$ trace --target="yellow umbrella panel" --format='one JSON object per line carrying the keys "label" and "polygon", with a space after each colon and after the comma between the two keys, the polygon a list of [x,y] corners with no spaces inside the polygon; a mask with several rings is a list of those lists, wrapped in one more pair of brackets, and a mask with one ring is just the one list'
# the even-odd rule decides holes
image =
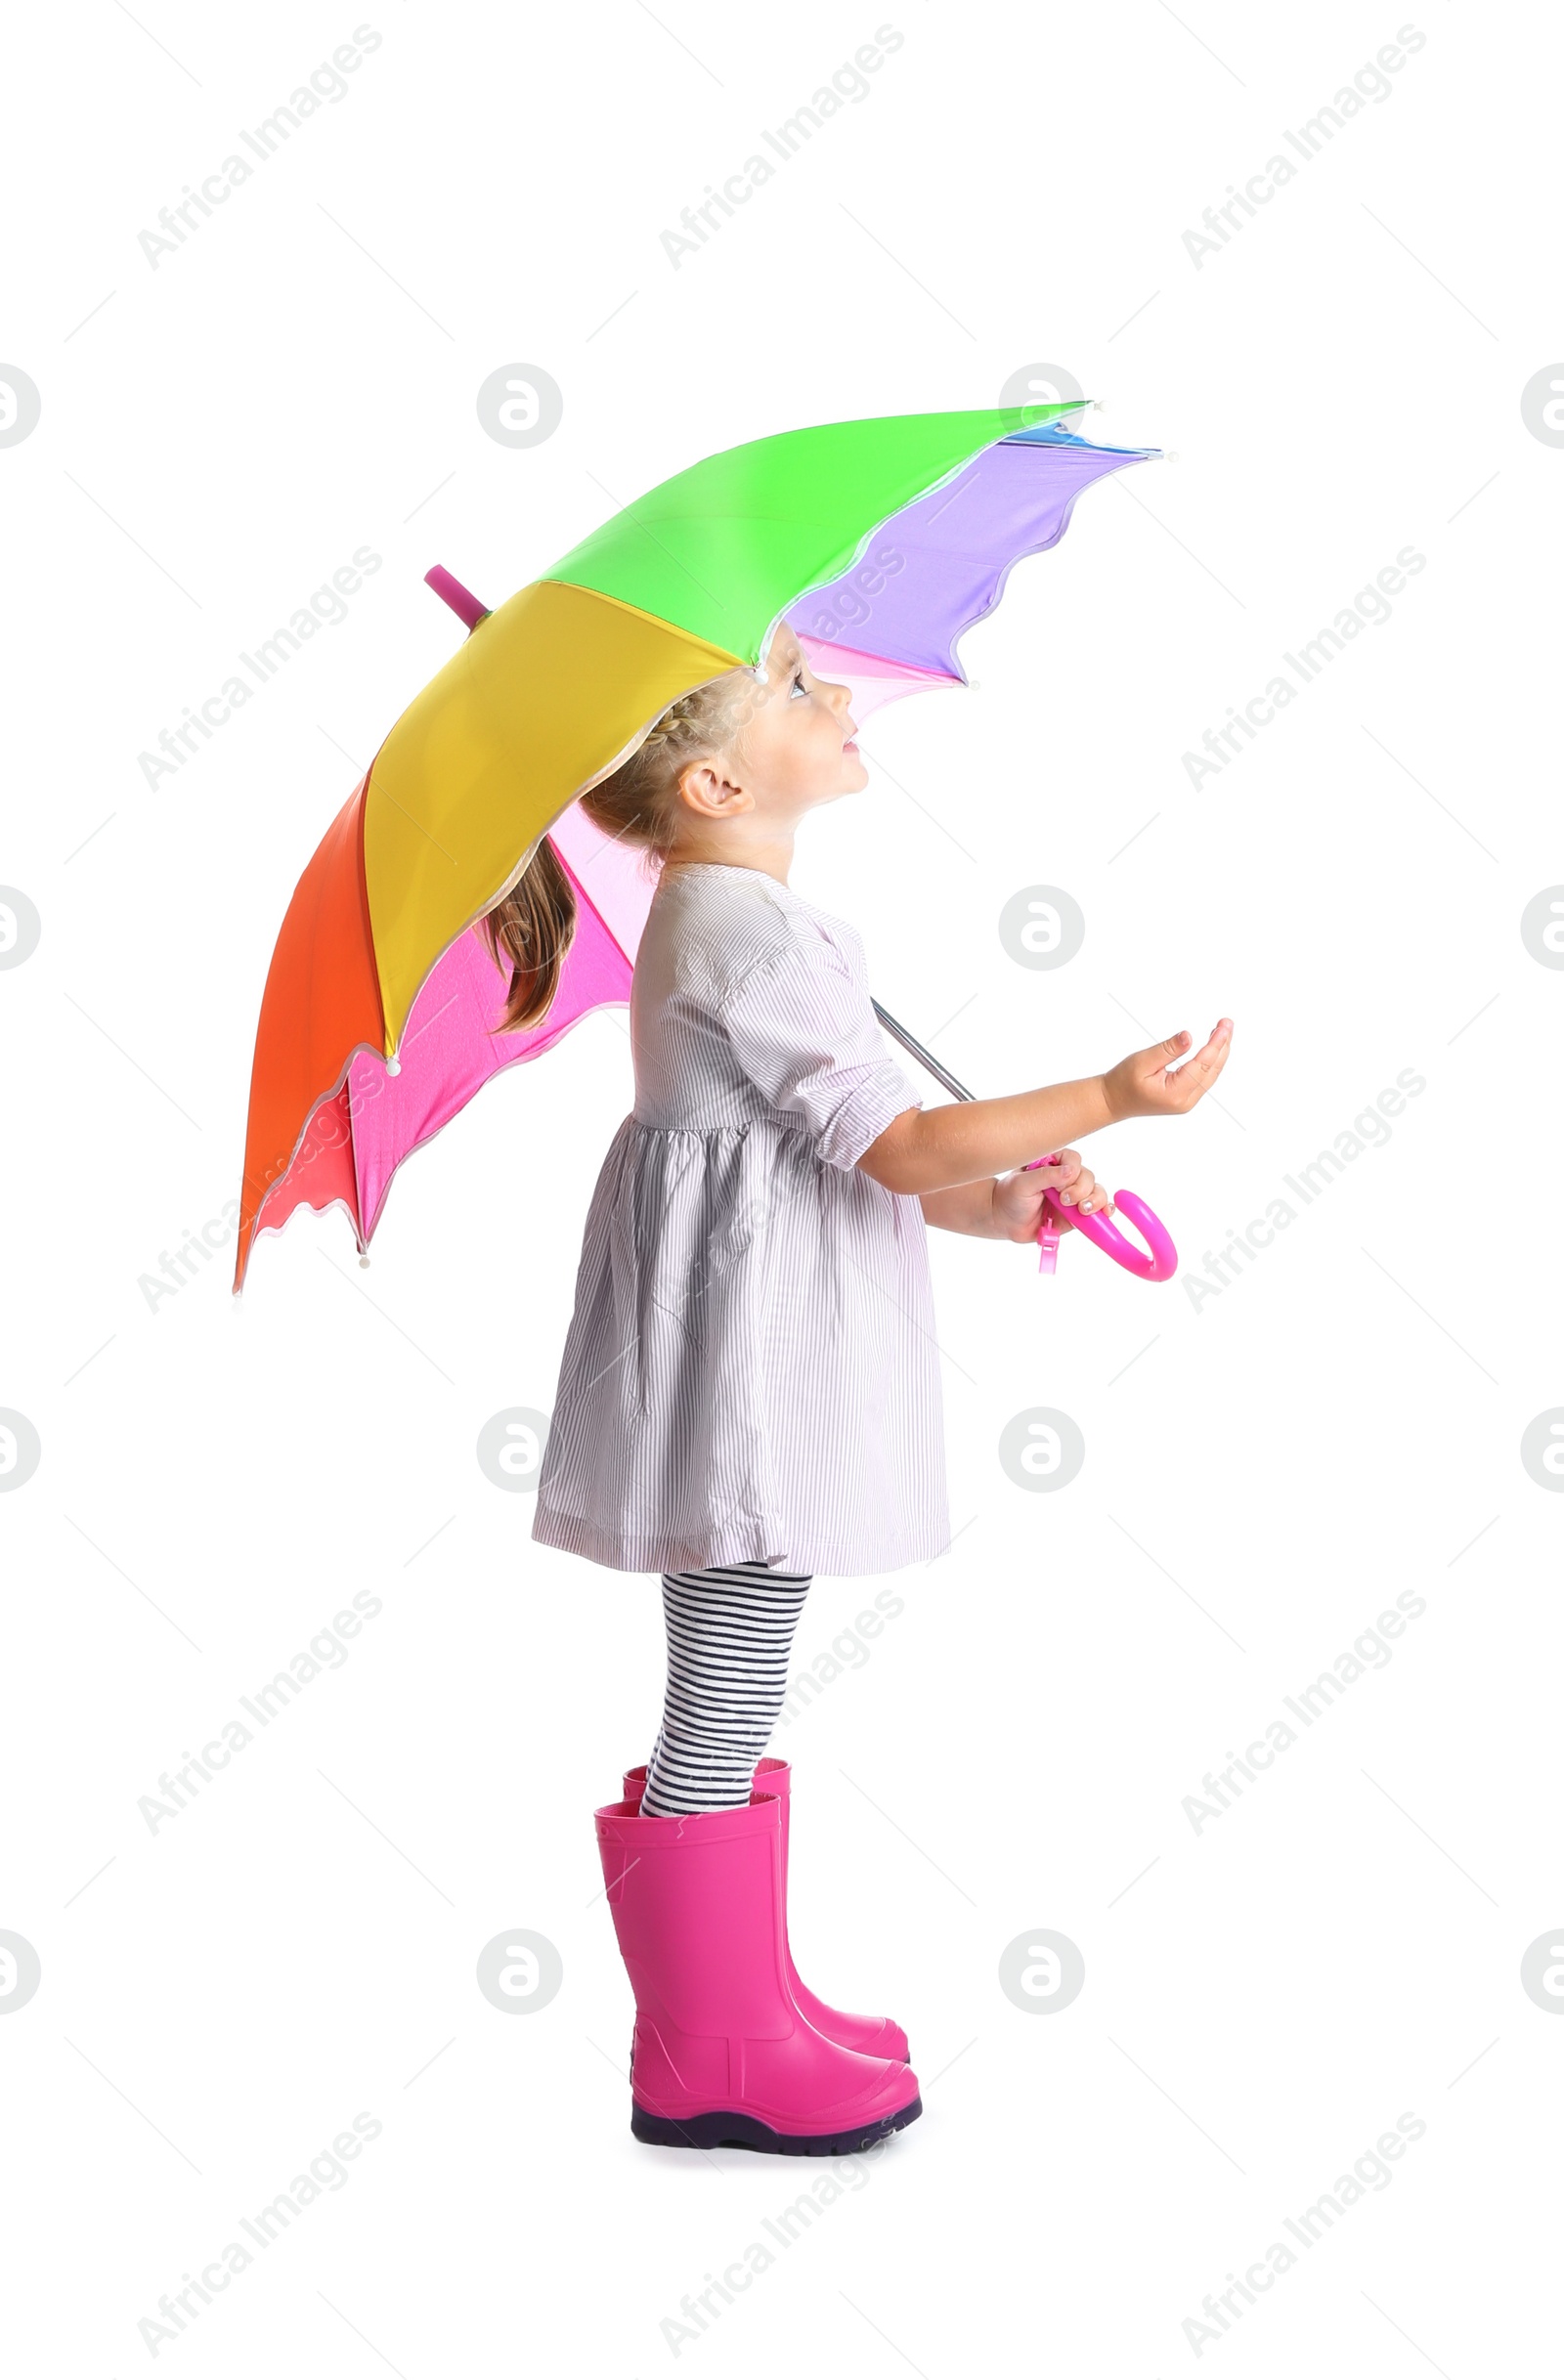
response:
{"label": "yellow umbrella panel", "polygon": [[393,727],[369,775],[364,817],[364,869],[387,1056],[393,1055],[418,989],[446,947],[514,881],[541,836],[575,797],[630,754],[658,715],[682,693],[739,665],[739,657],[607,595],[547,580],[526,587],[486,618]]}

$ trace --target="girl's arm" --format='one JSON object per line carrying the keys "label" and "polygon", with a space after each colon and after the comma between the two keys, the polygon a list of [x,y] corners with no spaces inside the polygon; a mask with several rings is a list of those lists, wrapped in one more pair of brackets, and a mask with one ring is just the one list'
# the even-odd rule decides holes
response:
{"label": "girl's arm", "polygon": [[997,1184],[992,1178],[920,1194],[920,1205],[928,1225],[964,1234],[984,1237],[1006,1237],[995,1213],[992,1196]]}
{"label": "girl's arm", "polygon": [[[1074,1149],[1059,1151],[1059,1163],[919,1195],[926,1223],[963,1234],[1034,1243],[1042,1218],[1044,1190],[1055,1189],[1066,1206],[1086,1212],[1111,1213],[1113,1203],[1108,1190],[1096,1183]],[[1065,1233],[1073,1228],[1070,1216],[1052,1215],[1056,1229]]]}
{"label": "girl's arm", "polygon": [[862,1169],[891,1191],[921,1196],[964,1187],[978,1196],[992,1193],[992,1176],[1022,1165],[1079,1136],[1129,1116],[1184,1113],[1194,1106],[1222,1071],[1231,1042],[1232,1021],[1223,1017],[1201,1051],[1189,1058],[1192,1036],[1185,1030],[1123,1060],[1107,1074],[993,1100],[966,1102],[931,1109],[908,1108],[895,1118],[857,1160]]}

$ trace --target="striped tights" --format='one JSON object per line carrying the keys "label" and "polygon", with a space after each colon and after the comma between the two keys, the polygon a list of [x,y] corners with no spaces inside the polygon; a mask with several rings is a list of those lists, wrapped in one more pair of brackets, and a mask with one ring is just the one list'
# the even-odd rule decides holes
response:
{"label": "striped tights", "polygon": [[668,1645],[668,1675],[663,1719],[649,1766],[642,1809],[647,1816],[680,1816],[748,1804],[755,1765],[764,1751],[785,1700],[791,1645],[811,1576],[777,1569],[758,1560],[663,1575],[662,1587]]}

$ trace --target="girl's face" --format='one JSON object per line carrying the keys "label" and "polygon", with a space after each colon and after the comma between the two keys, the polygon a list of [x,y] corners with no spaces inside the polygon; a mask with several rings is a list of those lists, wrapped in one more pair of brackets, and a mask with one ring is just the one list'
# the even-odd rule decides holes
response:
{"label": "girl's face", "polygon": [[794,631],[783,622],[776,631],[766,662],[767,675],[758,706],[737,740],[743,756],[782,805],[799,810],[865,788],[869,775],[856,747],[847,688],[839,682],[816,677],[804,658]]}
{"label": "girl's face", "polygon": [[865,788],[869,776],[854,740],[848,691],[843,684],[814,676],[792,629],[783,623],[771,640],[763,684],[746,672],[753,700],[727,753],[685,772],[685,805],[704,821],[748,816],[755,826],[789,832],[806,809]]}

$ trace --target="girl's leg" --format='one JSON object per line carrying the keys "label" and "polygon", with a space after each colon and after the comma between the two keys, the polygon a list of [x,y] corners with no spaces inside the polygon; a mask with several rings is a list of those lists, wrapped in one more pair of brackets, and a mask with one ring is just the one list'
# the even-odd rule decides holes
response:
{"label": "girl's leg", "polygon": [[663,1575],[663,1597],[668,1639],[668,1678],[662,1726],[652,1754],[641,1810],[648,1817],[681,1816],[748,1804],[756,1763],[765,1749],[785,1699],[791,1644],[811,1577],[754,1562]]}

